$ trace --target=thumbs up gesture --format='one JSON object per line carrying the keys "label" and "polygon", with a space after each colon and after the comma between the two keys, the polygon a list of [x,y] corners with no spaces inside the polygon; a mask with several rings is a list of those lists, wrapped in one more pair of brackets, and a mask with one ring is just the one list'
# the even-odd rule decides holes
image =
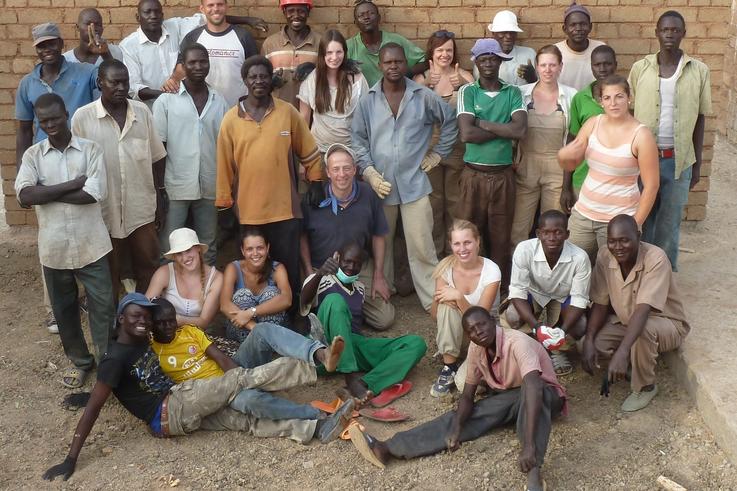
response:
{"label": "thumbs up gesture", "polygon": [[441,76],[440,72],[439,72],[431,59],[429,62],[430,71],[429,69],[429,75],[426,81],[426,85],[431,88],[433,88],[439,83]]}
{"label": "thumbs up gesture", "polygon": [[449,79],[454,90],[458,90],[462,84],[463,85],[464,81],[459,72],[460,68],[457,62],[454,67],[454,71],[450,75]]}
{"label": "thumbs up gesture", "polygon": [[536,82],[538,78],[532,60],[528,60],[527,64],[518,66],[517,71],[517,76],[524,79],[527,83],[531,83]]}

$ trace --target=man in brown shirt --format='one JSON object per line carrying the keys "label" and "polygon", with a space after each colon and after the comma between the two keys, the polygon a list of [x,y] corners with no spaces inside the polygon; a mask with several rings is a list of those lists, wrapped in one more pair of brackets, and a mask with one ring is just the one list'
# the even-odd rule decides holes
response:
{"label": "man in brown shirt", "polygon": [[[626,215],[618,215],[608,223],[607,246],[600,249],[593,274],[590,297],[594,303],[589,318],[583,352],[583,368],[592,375],[600,356],[610,358],[608,369],[608,381],[612,383],[625,378],[629,361],[632,365],[631,386],[632,392],[623,403],[622,410],[630,412],[645,408],[658,392],[655,383],[655,368],[658,354],[677,349],[690,330],[668,258],[661,248],[640,241],[640,233],[633,217]],[[615,315],[609,315],[610,305]]]}

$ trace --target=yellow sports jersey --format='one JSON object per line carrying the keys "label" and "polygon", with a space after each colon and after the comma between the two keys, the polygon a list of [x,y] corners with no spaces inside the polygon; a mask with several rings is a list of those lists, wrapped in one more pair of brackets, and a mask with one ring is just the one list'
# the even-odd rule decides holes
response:
{"label": "yellow sports jersey", "polygon": [[208,357],[205,352],[212,342],[207,337],[200,329],[192,325],[183,325],[177,332],[173,341],[167,344],[159,343],[153,340],[151,344],[153,351],[157,354],[161,368],[174,382],[178,384],[190,379],[201,379],[222,376],[224,373],[217,363]]}

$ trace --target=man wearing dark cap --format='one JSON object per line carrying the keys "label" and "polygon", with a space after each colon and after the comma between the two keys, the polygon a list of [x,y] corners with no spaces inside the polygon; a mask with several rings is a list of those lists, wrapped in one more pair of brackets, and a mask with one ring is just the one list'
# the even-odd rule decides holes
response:
{"label": "man wearing dark cap", "polygon": [[572,87],[579,91],[595,80],[591,70],[591,54],[596,47],[606,44],[601,41],[593,40],[588,38],[592,29],[591,14],[585,6],[576,4],[575,0],[564,12],[564,21],[562,29],[568,38],[555,44],[561,50],[563,66],[558,83]]}
{"label": "man wearing dark cap", "polygon": [[512,57],[504,53],[498,41],[494,39],[478,39],[471,50],[472,57],[479,72],[479,79],[475,82],[461,87],[458,94],[458,123],[461,141],[467,144],[464,156],[465,165],[460,180],[461,197],[456,208],[456,217],[468,220],[477,225],[484,241],[489,258],[499,266],[502,272],[502,291],[506,292],[510,279],[511,257],[511,231],[515,201],[515,176],[512,168],[513,158],[513,140],[524,138],[527,128],[527,114],[519,88],[499,79],[500,65]]}

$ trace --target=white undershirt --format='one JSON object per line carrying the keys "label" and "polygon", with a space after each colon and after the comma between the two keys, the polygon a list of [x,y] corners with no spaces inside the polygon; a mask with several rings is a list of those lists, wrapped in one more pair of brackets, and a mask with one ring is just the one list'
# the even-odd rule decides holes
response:
{"label": "white undershirt", "polygon": [[660,103],[660,112],[659,125],[657,137],[657,144],[659,148],[674,148],[674,123],[675,107],[676,85],[678,77],[680,73],[683,58],[682,56],[674,73],[671,77],[667,78],[659,77]]}

